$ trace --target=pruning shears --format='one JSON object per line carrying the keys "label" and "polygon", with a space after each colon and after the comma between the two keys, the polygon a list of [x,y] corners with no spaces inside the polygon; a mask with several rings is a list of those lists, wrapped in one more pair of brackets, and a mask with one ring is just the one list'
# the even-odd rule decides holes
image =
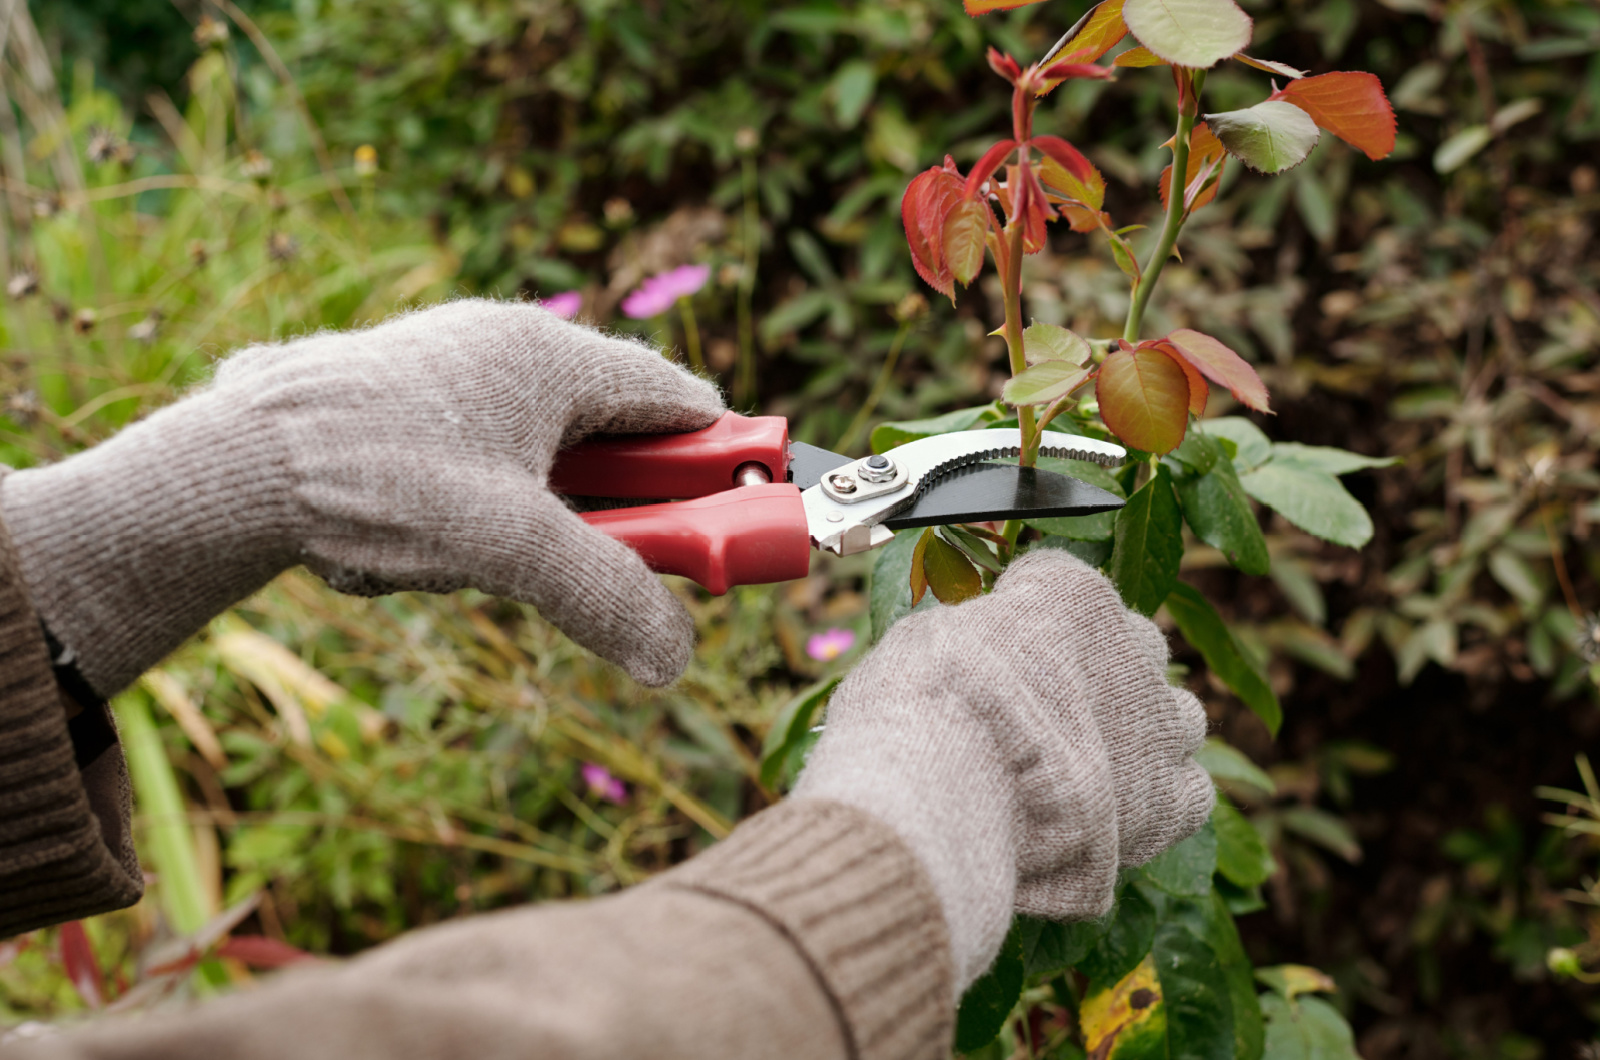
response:
{"label": "pruning shears", "polygon": [[[855,458],[789,439],[787,419],[775,416],[746,417],[730,411],[704,430],[679,434],[620,436],[586,441],[560,452],[551,476],[552,489],[573,498],[669,500],[583,513],[584,520],[636,550],[654,571],[688,577],[718,595],[733,587],[806,577],[813,548],[848,556],[882,546],[900,529],[1004,519],[1079,516],[1120,509],[1125,500],[1094,485],[1063,474],[1001,461],[1018,456],[1023,441],[1018,428],[983,429],[921,438],[884,453]],[[1041,456],[1082,459],[1110,467],[1126,457],[1123,447],[1097,439],[1049,431],[1040,446]]]}

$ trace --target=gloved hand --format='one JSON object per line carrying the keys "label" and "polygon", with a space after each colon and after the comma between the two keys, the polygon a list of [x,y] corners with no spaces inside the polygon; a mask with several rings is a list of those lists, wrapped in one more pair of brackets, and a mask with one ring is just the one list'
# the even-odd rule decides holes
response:
{"label": "gloved hand", "polygon": [[961,604],[918,612],[898,622],[834,694],[821,736],[796,787],[794,798],[833,800],[863,809],[894,828],[920,858],[939,896],[951,938],[958,995],[994,961],[1014,911],[1056,920],[1094,918],[1110,909],[1118,866],[1140,864],[1202,827],[1215,801],[1211,780],[1192,757],[1205,738],[1205,712],[1195,696],[1166,682],[1167,640],[1150,620],[1127,609],[1108,579],[1065,552],[1040,548],[1014,561],[990,594]]}
{"label": "gloved hand", "polygon": [[374,594],[405,589],[443,591],[469,586],[531,604],[573,639],[656,686],[680,675],[693,648],[693,626],[687,613],[633,551],[587,525],[546,488],[556,451],[592,433],[675,432],[707,427],[724,409],[715,387],[666,361],[656,350],[564,321],[535,305],[463,300],[397,318],[374,328],[249,348],[224,361],[211,385],[92,449],[55,465],[11,474],[0,481],[0,510],[19,552],[23,578],[38,613],[98,693],[113,695],[227,607],[300,562],[343,591]]}

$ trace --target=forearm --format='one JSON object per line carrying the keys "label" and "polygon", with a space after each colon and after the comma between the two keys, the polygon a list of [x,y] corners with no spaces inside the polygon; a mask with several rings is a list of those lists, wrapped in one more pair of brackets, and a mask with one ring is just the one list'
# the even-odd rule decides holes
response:
{"label": "forearm", "polygon": [[582,1060],[622,1057],[690,1058],[783,1056],[804,1060],[838,1060],[848,1055],[828,1002],[798,954],[754,912],[697,894],[679,892],[640,901],[632,897],[541,908],[482,918],[474,926],[495,922],[496,933],[445,953],[449,929],[418,936],[341,967],[290,972],[262,990],[204,1004],[183,1015],[108,1021],[18,1052],[18,1057],[117,1060],[204,1060],[224,1056],[242,1060],[436,1060],[440,1058]]}
{"label": "forearm", "polygon": [[615,897],[490,914],[417,933],[340,967],[289,973],[263,988],[178,1015],[103,1023],[17,1051],[18,1057],[193,1060],[215,1056],[411,1060],[460,1056],[580,1060],[646,1055],[656,1060],[771,1057],[789,1060],[931,1060],[948,1055],[952,1016],[948,954],[938,904],[915,858],[890,830],[863,813],[834,803],[788,804],[747,821],[729,840],[656,880]]}
{"label": "forearm", "polygon": [[109,696],[121,690],[228,606],[255,591],[293,563],[289,470],[268,435],[273,426],[202,392],[131,427],[97,447],[50,466],[9,474],[0,484],[0,512],[15,544],[22,578],[42,620],[66,650],[80,655],[79,670],[98,693]]}

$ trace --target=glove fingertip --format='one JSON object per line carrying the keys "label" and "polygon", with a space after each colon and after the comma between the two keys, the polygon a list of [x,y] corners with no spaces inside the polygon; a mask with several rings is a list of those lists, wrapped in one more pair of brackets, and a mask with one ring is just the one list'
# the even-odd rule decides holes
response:
{"label": "glove fingertip", "polygon": [[584,404],[574,426],[579,437],[590,433],[671,433],[701,429],[712,424],[727,411],[720,391],[714,383],[697,375],[642,344],[616,339],[607,340],[614,355],[605,377]]}
{"label": "glove fingertip", "polygon": [[608,600],[592,594],[587,598],[591,611],[581,619],[570,615],[565,627],[568,634],[600,656],[618,665],[640,684],[655,688],[669,686],[683,674],[693,655],[696,636],[694,621],[684,606],[654,574],[641,570],[637,577],[627,578],[627,588]]}
{"label": "glove fingertip", "polygon": [[1183,749],[1185,755],[1194,755],[1204,743],[1208,727],[1208,719],[1203,702],[1195,694],[1184,688],[1173,688],[1173,695],[1178,725],[1185,738]]}
{"label": "glove fingertip", "polygon": [[682,606],[673,601],[681,622],[671,622],[672,628],[666,628],[642,639],[633,646],[636,650],[628,650],[613,659],[639,684],[654,688],[666,687],[682,676],[692,658],[695,640],[695,633],[692,620]]}
{"label": "glove fingertip", "polygon": [[1130,609],[1125,612],[1125,621],[1130,633],[1142,654],[1158,669],[1165,671],[1170,659],[1170,644],[1166,633],[1161,630],[1151,618]]}
{"label": "glove fingertip", "polygon": [[1191,761],[1185,768],[1179,784],[1179,797],[1180,815],[1183,821],[1183,831],[1180,838],[1185,838],[1198,832],[1210,818],[1216,803],[1216,787],[1208,772],[1198,763]]}

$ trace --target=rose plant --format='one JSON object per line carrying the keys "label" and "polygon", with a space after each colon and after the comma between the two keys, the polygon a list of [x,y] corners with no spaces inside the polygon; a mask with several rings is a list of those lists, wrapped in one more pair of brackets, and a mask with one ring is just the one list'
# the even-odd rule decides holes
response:
{"label": "rose plant", "polygon": [[[1266,506],[1300,529],[1342,546],[1361,547],[1372,535],[1372,521],[1338,476],[1386,462],[1336,449],[1272,442],[1254,421],[1241,415],[1201,420],[1216,386],[1252,413],[1271,413],[1268,390],[1252,366],[1219,339],[1189,328],[1144,336],[1144,315],[1187,220],[1216,197],[1226,167],[1236,161],[1261,174],[1280,174],[1305,160],[1325,130],[1377,161],[1393,151],[1395,116],[1378,78],[1358,71],[1314,75],[1247,54],[1253,22],[1232,0],[1105,0],[1090,10],[1041,60],[1027,65],[990,48],[989,66],[1012,86],[1011,134],[992,145],[964,174],[951,157],[913,178],[901,202],[906,236],[918,275],[951,300],[992,260],[998,276],[1010,377],[999,402],[920,421],[882,424],[871,435],[875,451],[946,431],[1014,425],[1023,433],[1021,464],[1065,471],[1127,498],[1119,513],[903,532],[882,554],[875,569],[872,605],[875,633],[929,597],[951,604],[985,591],[1017,552],[1028,547],[1066,548],[1108,572],[1129,606],[1149,615],[1161,609],[1224,684],[1276,734],[1283,713],[1259,659],[1236,638],[1201,592],[1178,578],[1187,541],[1211,547],[1244,574],[1266,575],[1273,563],[1254,503]],[[1300,966],[1255,969],[1244,952],[1232,917],[1264,907],[1259,888],[1277,868],[1262,835],[1226,795],[1239,786],[1271,791],[1272,781],[1238,752],[1214,739],[1200,755],[1223,790],[1209,826],[1148,865],[1125,872],[1114,911],[1101,922],[1062,925],[1019,919],[994,969],[969,990],[958,1019],[957,1047],[1000,1055],[1016,1046],[1038,1055],[1283,1058],[1354,1055],[1350,1028],[1323,995],[1334,987],[1327,975]],[[1142,262],[1130,237],[1142,225],[1119,226],[1105,210],[1106,180],[1085,154],[1062,137],[1034,132],[1037,101],[1067,80],[1165,66],[1175,88],[1171,162],[1160,179],[1161,223]],[[1086,337],[1054,324],[1023,321],[1023,260],[1045,249],[1054,222],[1103,242],[1130,283],[1125,325],[1118,336]],[[1202,106],[1208,70],[1224,60],[1243,63],[1272,78],[1258,104],[1210,114]],[[1044,430],[1116,438],[1131,450],[1118,471],[1037,456]],[[1039,0],[965,0],[970,15],[1025,6]],[[1101,63],[1130,34],[1136,44]]]}

